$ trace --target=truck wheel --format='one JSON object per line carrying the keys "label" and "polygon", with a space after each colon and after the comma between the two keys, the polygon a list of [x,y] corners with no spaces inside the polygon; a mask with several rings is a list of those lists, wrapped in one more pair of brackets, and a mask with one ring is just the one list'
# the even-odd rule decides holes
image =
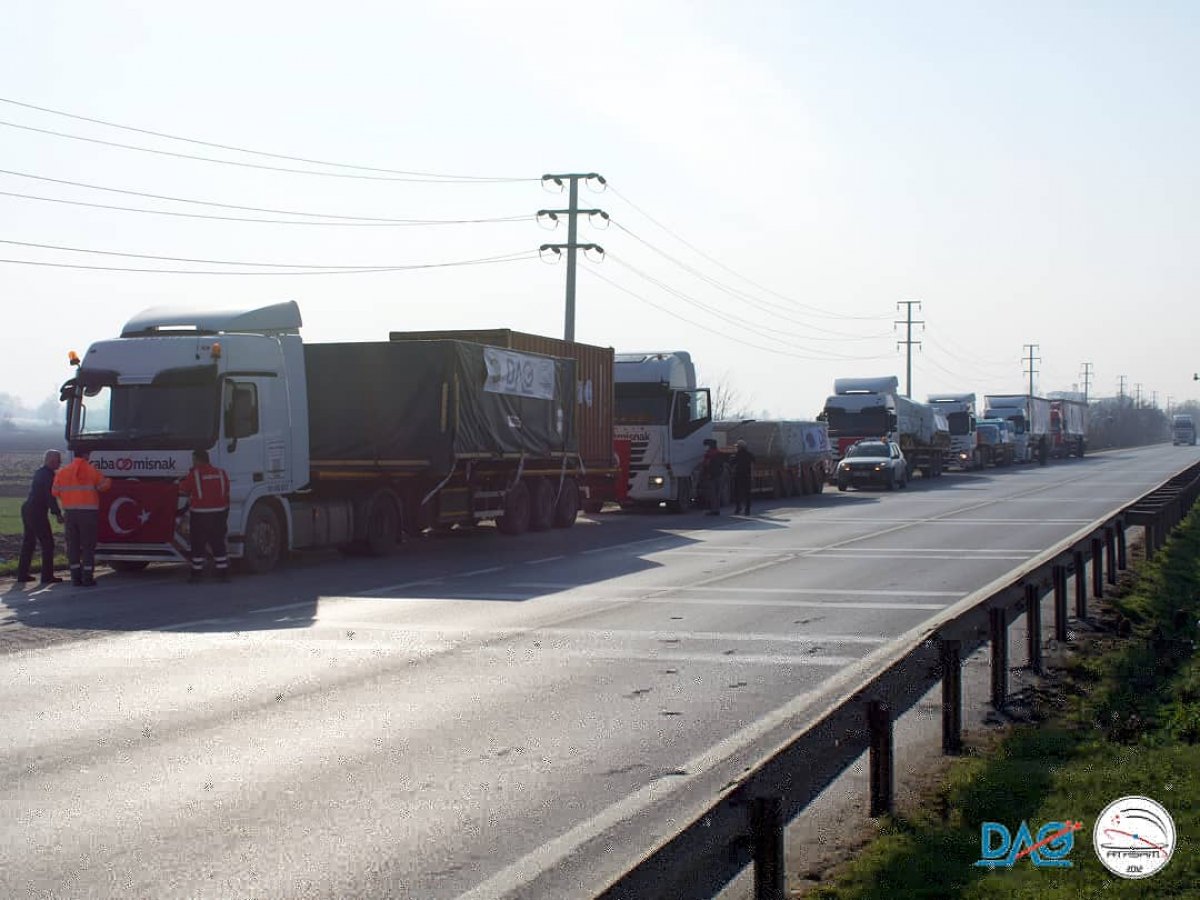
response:
{"label": "truck wheel", "polygon": [[268,503],[258,502],[252,509],[246,527],[243,555],[241,565],[244,570],[251,574],[265,574],[275,567],[283,552],[284,544],[284,530],[277,512]]}
{"label": "truck wheel", "polygon": [[676,495],[672,500],[666,502],[666,508],[669,512],[676,513],[681,513],[687,510],[691,505],[691,496],[692,490],[690,478],[681,478],[677,480]]}
{"label": "truck wheel", "polygon": [[603,501],[591,499],[586,499],[582,505],[583,511],[591,515],[599,514],[603,508]]}
{"label": "truck wheel", "polygon": [[822,494],[826,481],[826,474],[824,469],[818,470],[810,470],[809,482],[813,494]]}
{"label": "truck wheel", "polygon": [[372,556],[380,557],[392,554],[400,541],[401,519],[396,499],[390,491],[380,490],[373,495],[368,502],[365,525],[365,546],[368,553]]}
{"label": "truck wheel", "polygon": [[571,478],[566,478],[563,482],[554,510],[553,519],[553,526],[559,528],[569,528],[575,524],[579,506],[579,490],[576,481]]}
{"label": "truck wheel", "polygon": [[520,535],[529,529],[531,510],[531,503],[530,494],[525,482],[521,481],[507,491],[504,502],[504,514],[497,521],[497,526],[502,533],[510,535]]}
{"label": "truck wheel", "polygon": [[547,479],[542,477],[528,479],[528,486],[530,505],[529,530],[536,532],[544,531],[552,528],[554,515],[554,491]]}

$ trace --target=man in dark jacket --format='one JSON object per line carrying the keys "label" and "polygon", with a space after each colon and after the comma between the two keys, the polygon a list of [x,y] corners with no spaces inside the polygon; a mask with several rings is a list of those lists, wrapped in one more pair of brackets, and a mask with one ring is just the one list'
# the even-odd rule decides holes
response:
{"label": "man in dark jacket", "polygon": [[707,448],[702,461],[702,475],[708,509],[707,515],[714,516],[719,515],[721,500],[721,481],[724,476],[725,456],[718,450],[715,439],[707,439],[703,442]]}
{"label": "man in dark jacket", "polygon": [[733,499],[735,506],[735,515],[744,510],[745,515],[750,515],[750,506],[752,475],[752,469],[756,458],[753,453],[749,451],[744,440],[738,440],[736,444],[736,450],[730,462],[733,478]]}
{"label": "man in dark jacket", "polygon": [[63,581],[54,574],[54,560],[55,542],[49,521],[51,512],[61,524],[63,518],[57,501],[51,492],[55,474],[61,464],[61,453],[56,450],[48,450],[44,455],[43,464],[34,474],[29,495],[21,508],[23,531],[23,541],[18,564],[17,581],[24,583],[35,580],[30,573],[35,546],[40,544],[41,554],[41,584],[46,585]]}

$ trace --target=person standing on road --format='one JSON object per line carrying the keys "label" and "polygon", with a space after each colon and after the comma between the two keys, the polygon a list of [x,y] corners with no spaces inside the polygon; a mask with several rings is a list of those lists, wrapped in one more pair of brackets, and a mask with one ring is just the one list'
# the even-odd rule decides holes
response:
{"label": "person standing on road", "polygon": [[191,568],[188,583],[201,582],[209,551],[213,557],[218,580],[226,583],[229,579],[229,562],[225,540],[229,507],[229,477],[223,469],[211,465],[208,451],[202,449],[192,452],[193,466],[180,482],[180,493],[188,500],[191,553]]}
{"label": "person standing on road", "polygon": [[736,445],[736,450],[730,462],[733,476],[733,498],[735,506],[735,515],[744,509],[744,515],[750,515],[751,486],[752,482],[752,469],[756,459],[755,455],[749,451],[745,440],[737,440]]}
{"label": "person standing on road", "polygon": [[715,439],[706,439],[704,443],[707,448],[702,461],[702,473],[706,490],[705,495],[707,500],[708,510],[707,515],[716,516],[720,515],[721,495],[721,483],[724,473],[725,462],[724,455],[717,448]]}
{"label": "person standing on road", "polygon": [[67,551],[72,583],[77,586],[94,586],[94,560],[97,537],[99,509],[99,493],[109,490],[112,482],[89,463],[90,451],[76,449],[72,462],[66,467],[59,469],[54,479],[52,492],[64,511]]}
{"label": "person standing on road", "polygon": [[47,450],[44,455],[43,464],[34,474],[28,498],[21,506],[21,515],[23,527],[23,541],[18,563],[17,582],[26,583],[34,580],[30,572],[35,546],[40,544],[41,554],[41,573],[40,584],[45,585],[58,583],[64,580],[54,575],[54,558],[55,542],[48,515],[52,513],[60,524],[63,518],[57,501],[52,492],[55,475],[61,464],[61,453],[56,450]]}

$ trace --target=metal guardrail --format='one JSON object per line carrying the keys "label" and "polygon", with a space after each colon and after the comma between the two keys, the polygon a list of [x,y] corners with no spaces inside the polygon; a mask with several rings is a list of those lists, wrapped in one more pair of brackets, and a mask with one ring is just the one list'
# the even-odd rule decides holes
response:
{"label": "metal guardrail", "polygon": [[711,898],[749,865],[753,865],[756,900],[785,900],[784,827],[865,752],[869,752],[870,815],[876,816],[893,810],[893,721],[940,682],[942,686],[942,741],[944,754],[957,754],[962,748],[961,661],[986,642],[991,644],[991,703],[1002,709],[1008,694],[1010,615],[1027,617],[1027,658],[1030,669],[1042,671],[1042,603],[1052,594],[1054,639],[1067,642],[1068,577],[1074,575],[1074,613],[1080,620],[1086,616],[1091,572],[1090,594],[1097,599],[1127,565],[1126,527],[1143,528],[1147,558],[1153,556],[1200,495],[1200,463],[1196,463],[1110,516],[1096,520],[1008,574],[977,590],[896,641],[873,664],[865,680],[833,697],[822,715],[723,791],[722,795],[674,836],[665,839],[599,895],[600,900],[639,900],[646,897]]}

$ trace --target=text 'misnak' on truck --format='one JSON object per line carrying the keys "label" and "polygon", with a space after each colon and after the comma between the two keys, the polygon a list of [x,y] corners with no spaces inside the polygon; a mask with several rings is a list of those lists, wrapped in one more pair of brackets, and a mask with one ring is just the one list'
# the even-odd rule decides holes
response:
{"label": "text 'misnak' on truck", "polygon": [[1013,395],[985,395],[985,418],[1004,418],[1010,423],[1014,444],[1016,462],[1037,462],[1044,464],[1049,455],[1050,401],[1044,398],[1023,394]]}
{"label": "text 'misnak' on truck", "polygon": [[821,417],[828,427],[830,439],[838,459],[843,458],[848,448],[862,439],[898,443],[902,449],[910,470],[919,469],[924,477],[936,477],[941,475],[950,453],[951,444],[949,426],[945,417],[932,406],[913,401],[899,392],[899,379],[895,376],[871,378],[839,378],[834,381],[834,395],[827,398]]}
{"label": "text 'misnak' on truck", "polygon": [[699,469],[705,450],[704,441],[714,436],[709,388],[698,388],[694,366],[689,353],[682,351],[666,352],[618,353],[615,357],[615,397],[614,430],[616,438],[629,441],[629,476],[626,505],[662,505],[677,511],[687,507],[695,493]]}
{"label": "text 'misnak' on truck", "polygon": [[1173,445],[1195,445],[1197,441],[1196,428],[1193,418],[1190,414],[1178,414],[1173,416],[1172,425]]}
{"label": "text 'misnak' on truck", "polygon": [[[332,546],[384,555],[393,550],[403,534],[493,520],[507,534],[572,525],[585,492],[615,483],[617,470],[586,470],[580,452],[577,359],[514,351],[460,340],[303,344],[299,306],[287,301],[250,310],[149,309],[129,321],[118,338],[93,343],[65,387],[68,447],[93,450],[92,460],[114,483],[102,497],[98,558],[125,569],[187,557],[186,516],[176,522],[177,480],[189,468],[191,450],[203,447],[230,476],[229,552],[252,572],[267,572],[288,549]],[[611,398],[611,382],[601,376],[588,402],[601,404]],[[580,347],[578,356],[612,351]]]}
{"label": "text 'misnak' on truck", "polygon": [[777,498],[820,493],[834,471],[827,426],[823,422],[791,420],[730,420],[714,422],[714,436],[719,450],[732,455],[739,440],[744,440],[748,450],[756,457],[751,476],[751,494]]}
{"label": "text 'misnak' on truck", "polygon": [[978,449],[976,430],[976,395],[972,393],[930,394],[926,401],[946,418],[950,435],[950,450],[951,460],[963,470],[978,468],[983,465],[982,456]]}
{"label": "text 'misnak' on truck", "polygon": [[1085,455],[1088,418],[1088,405],[1082,393],[1074,392],[1048,392],[1047,397],[1050,404],[1049,443],[1049,455],[1054,458],[1066,458],[1070,456],[1081,458]]}

